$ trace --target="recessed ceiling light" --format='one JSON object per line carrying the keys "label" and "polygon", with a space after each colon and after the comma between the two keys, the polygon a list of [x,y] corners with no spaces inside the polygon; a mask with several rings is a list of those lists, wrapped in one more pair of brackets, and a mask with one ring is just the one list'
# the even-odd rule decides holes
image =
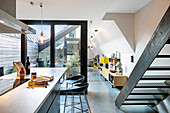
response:
{"label": "recessed ceiling light", "polygon": [[34,6],[34,4],[31,0],[30,4],[33,6]]}
{"label": "recessed ceiling light", "polygon": [[98,32],[98,30],[95,30],[95,32]]}
{"label": "recessed ceiling light", "polygon": [[96,36],[98,34],[98,30],[97,30],[94,31]]}
{"label": "recessed ceiling light", "polygon": [[0,23],[6,23],[2,20],[0,20]]}

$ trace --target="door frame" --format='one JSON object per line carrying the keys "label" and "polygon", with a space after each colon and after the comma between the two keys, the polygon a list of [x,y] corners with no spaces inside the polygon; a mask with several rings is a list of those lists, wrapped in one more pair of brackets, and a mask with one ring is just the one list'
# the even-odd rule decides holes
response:
{"label": "door frame", "polygon": [[[55,67],[55,25],[80,25],[81,27],[81,65],[80,63],[81,69],[81,74],[85,76],[85,78],[84,82],[87,82],[87,36],[88,28],[87,30],[88,22],[87,20],[78,21],[72,20],[43,20],[43,25],[51,25],[51,32],[50,49],[50,67]],[[41,20],[19,20],[28,25],[41,25]]]}

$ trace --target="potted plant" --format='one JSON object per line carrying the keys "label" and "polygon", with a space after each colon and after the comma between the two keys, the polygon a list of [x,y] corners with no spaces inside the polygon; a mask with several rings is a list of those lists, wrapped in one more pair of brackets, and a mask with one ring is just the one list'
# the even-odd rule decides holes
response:
{"label": "potted plant", "polygon": [[71,65],[70,69],[71,67],[71,73],[73,76],[76,75],[80,74],[80,57],[78,53],[79,52],[75,52],[73,56],[72,54],[70,61]]}

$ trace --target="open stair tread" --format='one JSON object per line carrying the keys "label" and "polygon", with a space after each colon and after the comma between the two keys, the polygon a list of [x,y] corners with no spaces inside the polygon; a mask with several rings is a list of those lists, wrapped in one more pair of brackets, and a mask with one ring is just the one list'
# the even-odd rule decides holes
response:
{"label": "open stair tread", "polygon": [[165,92],[154,89],[152,90],[138,90],[134,89],[130,94],[131,95],[165,95],[165,96],[169,95],[168,92]]}
{"label": "open stair tread", "polygon": [[150,103],[152,102],[147,102],[143,103],[145,102],[139,103],[134,102],[132,103],[124,103],[121,105],[155,105],[155,103],[154,102]]}
{"label": "open stair tread", "polygon": [[168,39],[166,43],[166,44],[170,44],[170,39]]}
{"label": "open stair tread", "polygon": [[124,103],[157,103],[157,101],[155,100],[150,100],[140,101],[142,100],[136,101],[129,101],[125,100]]}
{"label": "open stair tread", "polygon": [[152,100],[156,100],[161,101],[163,99],[162,96],[158,95],[154,96],[155,95],[132,95],[134,96],[131,95],[130,94],[126,100],[127,101],[139,101]]}
{"label": "open stair tread", "polygon": [[170,70],[170,66],[152,66],[147,69],[148,70]]}
{"label": "open stair tread", "polygon": [[170,80],[170,75],[145,75],[139,80]]}
{"label": "open stair tread", "polygon": [[170,88],[170,84],[162,83],[158,83],[154,82],[156,83],[139,83],[134,87],[137,88]]}
{"label": "open stair tread", "polygon": [[170,55],[157,55],[156,58],[170,58]]}

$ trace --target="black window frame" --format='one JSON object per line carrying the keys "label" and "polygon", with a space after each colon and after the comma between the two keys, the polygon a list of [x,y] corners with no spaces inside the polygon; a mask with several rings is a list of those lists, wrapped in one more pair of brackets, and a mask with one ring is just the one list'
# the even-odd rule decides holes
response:
{"label": "black window frame", "polygon": [[[43,25],[51,25],[51,32],[50,49],[50,67],[55,67],[55,30],[54,32],[55,28],[54,29],[55,25],[80,25],[81,27],[81,65],[80,63],[81,69],[81,74],[85,76],[85,78],[84,82],[87,82],[87,38],[88,40],[87,36],[88,28],[87,30],[88,22],[87,20],[74,21],[76,20],[43,20]],[[28,25],[41,25],[41,20],[19,20]],[[23,56],[22,54],[21,58],[25,58],[27,56]],[[25,48],[24,50],[26,50]]]}

